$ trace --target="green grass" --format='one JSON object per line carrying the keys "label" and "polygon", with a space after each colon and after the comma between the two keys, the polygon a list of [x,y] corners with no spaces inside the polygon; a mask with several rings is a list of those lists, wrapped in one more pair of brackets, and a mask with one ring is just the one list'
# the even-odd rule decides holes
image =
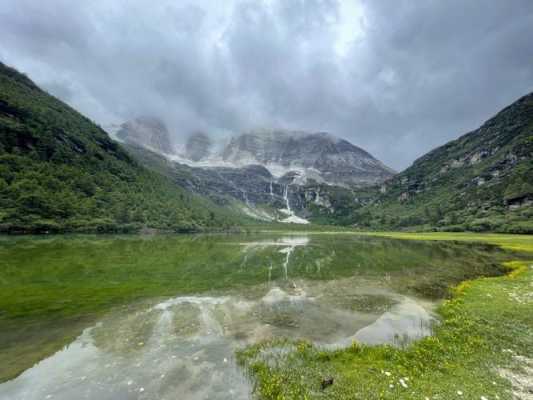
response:
{"label": "green grass", "polygon": [[[324,351],[306,342],[285,342],[263,343],[250,347],[239,353],[239,359],[256,383],[256,391],[261,399],[311,399],[315,398],[344,399],[471,399],[512,399],[511,384],[497,372],[502,370],[527,378],[526,364],[518,356],[533,358],[533,299],[531,292],[533,281],[533,253],[530,260],[505,263],[511,272],[505,277],[483,278],[465,282],[456,287],[454,297],[441,305],[438,311],[442,322],[435,330],[435,334],[403,349],[386,346],[364,346],[357,343],[346,349],[335,351]],[[389,233],[369,233],[373,235],[415,240],[444,240],[485,242],[520,251],[533,251],[533,238],[528,236],[464,234],[446,233],[412,234],[387,232]],[[333,377],[335,383],[322,391],[320,382],[327,377]],[[288,353],[272,352],[276,348],[289,349]],[[400,382],[402,378],[405,388]]]}
{"label": "green grass", "polygon": [[523,252],[533,252],[533,235],[518,235],[508,234],[486,233],[451,232],[436,232],[418,233],[396,232],[362,232],[357,234],[412,240],[427,240],[473,242],[487,243],[499,246],[505,249]]}

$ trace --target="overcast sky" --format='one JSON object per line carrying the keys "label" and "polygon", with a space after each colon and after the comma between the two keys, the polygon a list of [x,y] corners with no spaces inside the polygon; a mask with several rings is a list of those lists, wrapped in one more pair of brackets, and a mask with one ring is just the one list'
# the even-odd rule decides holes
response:
{"label": "overcast sky", "polygon": [[225,0],[1,0],[0,5],[0,60],[26,73],[40,85],[102,125],[121,122],[139,115],[153,115],[164,119],[177,137],[186,135],[192,130],[201,129],[217,135],[259,127],[277,127],[330,132],[366,149],[393,168],[400,170],[427,151],[477,127],[497,111],[533,89],[533,0],[527,0]]}

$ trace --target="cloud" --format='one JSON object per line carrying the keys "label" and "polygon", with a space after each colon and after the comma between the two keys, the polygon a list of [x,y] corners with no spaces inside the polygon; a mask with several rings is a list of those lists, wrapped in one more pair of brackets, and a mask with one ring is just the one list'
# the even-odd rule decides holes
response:
{"label": "cloud", "polygon": [[425,2],[372,0],[257,0],[197,1],[97,0],[88,1],[51,0],[44,2],[29,0],[5,0],[0,5],[0,59],[24,71],[45,88],[100,123],[119,122],[140,115],[155,115],[165,120],[178,138],[198,128],[217,135],[258,127],[281,127],[331,132],[363,147],[394,168],[401,169],[428,150],[475,128],[501,108],[533,89],[533,3],[528,0],[498,2],[449,0]]}

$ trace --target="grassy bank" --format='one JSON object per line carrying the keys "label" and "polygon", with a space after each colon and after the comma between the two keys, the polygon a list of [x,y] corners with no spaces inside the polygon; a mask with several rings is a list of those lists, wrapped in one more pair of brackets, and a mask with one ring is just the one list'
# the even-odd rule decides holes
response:
{"label": "grassy bank", "polygon": [[[493,399],[530,398],[533,372],[533,267],[533,253],[530,262],[520,261],[507,263],[510,273],[504,277],[479,279],[462,283],[456,288],[453,298],[443,303],[438,311],[442,322],[435,330],[435,335],[419,341],[404,349],[382,346],[368,347],[355,343],[349,348],[337,351],[324,351],[306,342],[289,342],[263,343],[249,348],[239,353],[239,360],[245,366],[256,383],[256,391],[263,399],[311,399],[316,398],[353,399]],[[533,237],[525,236],[443,233],[411,234],[390,232],[366,234],[414,240],[446,240],[483,242],[522,252],[533,252]],[[325,378],[333,378],[333,384],[323,389],[321,384]]]}
{"label": "grassy bank", "polygon": [[494,245],[509,250],[521,252],[533,252],[533,235],[519,234],[491,233],[451,232],[411,232],[389,231],[355,231],[352,229],[336,226],[318,225],[309,225],[304,228],[300,225],[288,224],[267,224],[247,227],[247,230],[254,232],[263,232],[283,234],[299,234],[303,235],[318,234],[347,234],[351,235],[383,237],[397,239],[432,241],[446,241],[461,242],[484,243]]}
{"label": "grassy bank", "polygon": [[502,234],[493,233],[441,232],[413,233],[401,232],[363,232],[357,234],[411,240],[439,240],[469,242],[478,242],[491,244],[499,246],[505,249],[522,252],[533,252],[533,235],[524,235]]}

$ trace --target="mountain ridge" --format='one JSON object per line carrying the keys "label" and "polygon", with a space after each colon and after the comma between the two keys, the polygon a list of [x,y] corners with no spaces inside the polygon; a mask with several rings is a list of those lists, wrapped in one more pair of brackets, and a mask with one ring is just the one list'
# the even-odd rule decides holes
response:
{"label": "mountain ridge", "polygon": [[[531,205],[533,201],[533,175],[531,142],[533,144],[533,94],[529,94],[506,107],[475,130],[434,149],[417,159],[405,170],[378,183],[360,186],[340,186],[318,179],[302,179],[302,171],[288,162],[289,168],[276,172],[267,161],[279,161],[280,152],[271,154],[267,145],[265,152],[258,152],[259,160],[246,155],[246,150],[255,145],[255,136],[267,137],[271,141],[282,136],[281,144],[289,137],[299,139],[308,137],[306,132],[277,132],[263,130],[256,134],[242,134],[230,141],[229,148],[238,150],[231,155],[226,144],[226,161],[238,160],[241,168],[232,163],[211,165],[203,163],[201,172],[196,164],[189,164],[186,173],[180,166],[174,167],[181,185],[223,204],[228,193],[235,199],[260,211],[267,210],[273,220],[283,220],[287,201],[295,215],[319,223],[347,225],[365,229],[418,229],[531,232]],[[263,168],[244,168],[255,163]],[[243,152],[238,143],[244,137]]]}
{"label": "mountain ridge", "polygon": [[244,160],[250,164],[255,162],[270,169],[277,168],[285,173],[292,171],[304,173],[310,173],[312,179],[319,180],[332,185],[363,186],[382,181],[393,175],[394,171],[386,166],[360,147],[354,145],[346,140],[325,132],[312,132],[281,130],[246,132],[233,137],[223,151],[221,156],[224,160],[236,163]]}
{"label": "mountain ridge", "polygon": [[[144,132],[122,129],[117,136],[124,141],[142,146],[169,157],[175,161],[195,167],[205,167],[238,168],[250,165],[261,165],[269,170],[278,179],[291,172],[300,177],[293,182],[297,184],[304,183],[309,179],[327,184],[341,186],[367,186],[382,182],[397,173],[366,151],[344,139],[325,132],[311,132],[280,129],[263,129],[248,131],[230,136],[217,151],[210,136],[203,132],[196,132],[189,136],[183,148],[172,153],[150,143],[152,136],[162,136],[148,129]],[[129,126],[134,123],[130,120],[121,126]],[[144,133],[148,138],[140,137]]]}
{"label": "mountain ridge", "polygon": [[[189,144],[189,156],[198,162],[167,154],[164,150],[175,151],[167,129],[157,121],[142,118],[140,123],[156,128],[157,135],[145,137],[143,128],[128,140],[129,133],[118,137],[126,143],[118,143],[86,117],[41,89],[26,76],[0,62],[0,231],[14,232],[111,231],[133,231],[148,228],[186,232],[208,229],[228,228],[245,222],[250,217],[263,221],[309,222],[351,226],[360,229],[464,230],[533,233],[533,93],[529,93],[503,109],[478,128],[419,157],[405,170],[395,175],[370,154],[346,141],[326,133],[266,130],[238,135],[221,150],[216,160],[208,155],[214,152],[208,135],[198,133]],[[369,173],[365,181],[355,172],[359,167],[363,174]],[[372,174],[367,171],[377,166]]]}
{"label": "mountain ridge", "polygon": [[171,141],[169,133],[165,124],[160,120],[154,117],[142,116],[121,124],[116,133],[116,137],[120,140],[140,145],[164,154],[174,154],[175,150],[174,146]]}

